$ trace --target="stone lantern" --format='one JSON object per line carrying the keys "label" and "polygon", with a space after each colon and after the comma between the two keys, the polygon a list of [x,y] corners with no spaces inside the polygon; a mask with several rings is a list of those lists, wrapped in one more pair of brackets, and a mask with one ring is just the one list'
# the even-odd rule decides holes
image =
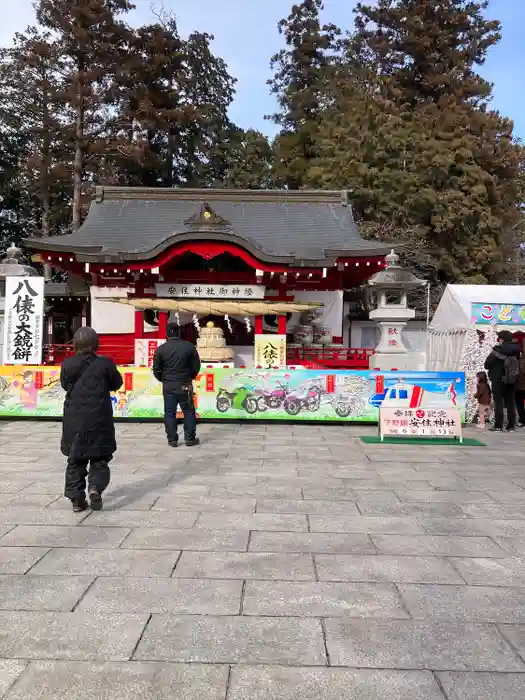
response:
{"label": "stone lantern", "polygon": [[370,357],[370,368],[379,368],[383,370],[396,369],[405,370],[414,368],[408,367],[407,349],[402,338],[402,332],[408,321],[415,318],[415,310],[408,307],[407,298],[408,291],[426,286],[426,281],[418,278],[411,272],[403,268],[399,263],[399,257],[393,249],[386,257],[386,267],[370,278],[367,283],[369,293],[374,299],[375,308],[369,313],[369,318],[377,322],[380,332],[380,339],[375,351],[375,355]]}
{"label": "stone lantern", "polygon": [[32,266],[21,263],[20,259],[22,252],[18,247],[11,245],[6,252],[6,257],[0,261],[0,365],[3,361],[4,324],[5,302],[6,277],[39,277],[38,273]]}

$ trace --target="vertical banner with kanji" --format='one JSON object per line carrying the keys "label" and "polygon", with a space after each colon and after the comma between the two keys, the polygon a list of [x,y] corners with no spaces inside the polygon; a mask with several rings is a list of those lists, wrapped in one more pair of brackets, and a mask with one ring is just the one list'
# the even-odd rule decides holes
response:
{"label": "vertical banner with kanji", "polygon": [[42,361],[43,328],[44,308],[44,277],[6,277],[6,286],[4,330],[4,363],[8,365],[39,365]]}
{"label": "vertical banner with kanji", "polygon": [[255,334],[254,339],[254,367],[265,368],[279,368],[286,367],[286,335],[262,334]]}

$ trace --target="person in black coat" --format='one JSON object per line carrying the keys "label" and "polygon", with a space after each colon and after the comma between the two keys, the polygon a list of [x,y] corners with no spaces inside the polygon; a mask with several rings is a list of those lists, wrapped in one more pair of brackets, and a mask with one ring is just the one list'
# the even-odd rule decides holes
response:
{"label": "person in black coat", "polygon": [[92,328],[83,327],[76,332],[73,341],[76,355],[65,359],[61,368],[60,383],[66,394],[64,404],[61,452],[68,457],[65,480],[65,496],[72,501],[74,511],[79,512],[87,509],[86,492],[86,477],[89,463],[88,491],[92,510],[102,510],[101,495],[110,482],[109,464],[117,448],[110,392],[118,390],[124,382],[112,359],[96,355],[99,343],[97,334]]}
{"label": "person in black coat", "polygon": [[174,323],[168,323],[166,332],[167,341],[158,347],[154,355],[152,368],[155,378],[162,383],[165,410],[164,415],[165,428],[168,442],[171,447],[178,447],[177,410],[180,405],[184,418],[184,432],[185,444],[190,447],[201,443],[196,436],[197,423],[194,402],[192,383],[199,373],[201,364],[198,352],[193,344],[180,339],[180,327]]}
{"label": "person in black coat", "polygon": [[[514,431],[516,426],[515,384],[519,375],[519,362],[521,351],[520,345],[515,341],[511,332],[506,330],[501,330],[496,337],[498,342],[486,359],[484,366],[488,373],[492,388],[495,418],[493,430],[499,432],[503,431],[504,408],[507,412],[507,431]],[[518,370],[516,381],[505,381],[506,364],[511,357]]]}

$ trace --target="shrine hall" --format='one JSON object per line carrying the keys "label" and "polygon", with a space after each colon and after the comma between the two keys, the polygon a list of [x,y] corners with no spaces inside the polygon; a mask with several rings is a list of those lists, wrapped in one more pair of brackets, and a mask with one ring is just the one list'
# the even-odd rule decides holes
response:
{"label": "shrine hall", "polygon": [[[200,329],[210,322],[222,330],[228,346],[234,349],[236,366],[252,366],[254,337],[263,333],[286,336],[287,362],[312,367],[368,368],[370,351],[352,347],[344,338],[345,303],[360,296],[356,291],[383,266],[390,246],[362,238],[354,219],[348,191],[286,191],[117,187],[97,187],[88,213],[80,229],[72,234],[25,240],[34,260],[67,274],[67,281],[47,310],[45,357],[48,363],[58,363],[71,351],[71,338],[77,325],[90,324],[100,335],[101,352],[112,357],[120,365],[136,365],[137,341],[164,339],[168,321],[178,322],[184,338],[195,343]],[[304,312],[310,308],[318,308],[318,321],[314,328],[304,322]],[[62,323],[60,337],[56,321],[59,315]]]}

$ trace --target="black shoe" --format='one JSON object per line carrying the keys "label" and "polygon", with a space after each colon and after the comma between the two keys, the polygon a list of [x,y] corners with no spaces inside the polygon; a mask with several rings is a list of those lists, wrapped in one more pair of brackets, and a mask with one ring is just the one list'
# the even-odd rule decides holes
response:
{"label": "black shoe", "polygon": [[507,432],[515,432],[515,428],[513,427],[509,427],[505,430],[507,430]]}
{"label": "black shoe", "polygon": [[86,510],[88,506],[85,496],[83,499],[79,500],[73,500],[72,502],[73,512],[77,513],[82,512]]}
{"label": "black shoe", "polygon": [[503,432],[502,428],[498,428],[494,427],[489,429],[491,430],[489,431],[494,432]]}
{"label": "black shoe", "polygon": [[89,490],[90,506],[93,511],[98,511],[102,510],[103,506],[102,498],[100,492],[94,488],[90,488]]}
{"label": "black shoe", "polygon": [[177,448],[178,446],[178,441],[171,441],[167,443],[169,444],[168,445],[173,448]]}
{"label": "black shoe", "polygon": [[191,447],[196,446],[200,444],[200,442],[199,438],[192,438],[194,439],[187,440],[186,439],[185,444],[187,447]]}

